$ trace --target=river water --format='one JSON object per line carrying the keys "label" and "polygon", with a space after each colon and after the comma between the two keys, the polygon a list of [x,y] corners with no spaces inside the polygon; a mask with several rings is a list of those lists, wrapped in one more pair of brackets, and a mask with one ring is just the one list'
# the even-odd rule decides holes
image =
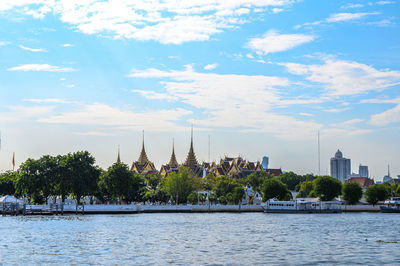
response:
{"label": "river water", "polygon": [[0,255],[1,263],[12,264],[73,264],[142,265],[151,264],[164,265],[169,263],[182,265],[197,264],[223,265],[228,264],[242,265],[257,264],[280,265],[297,265],[326,264],[347,265],[351,264],[370,265],[386,264],[391,265],[400,264],[400,214],[365,213],[315,214],[214,213],[174,214],[158,214],[59,216],[36,216],[0,217]]}

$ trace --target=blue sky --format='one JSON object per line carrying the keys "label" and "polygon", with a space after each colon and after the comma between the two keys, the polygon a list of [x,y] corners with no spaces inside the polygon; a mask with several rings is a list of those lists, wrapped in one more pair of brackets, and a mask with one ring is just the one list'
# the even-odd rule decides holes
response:
{"label": "blue sky", "polygon": [[195,150],[200,161],[208,161],[208,135],[211,139],[211,160],[219,160],[223,155],[235,156],[240,155],[252,161],[260,160],[265,155],[270,157],[271,166],[301,173],[317,173],[317,131],[321,133],[321,173],[329,172],[329,159],[339,147],[346,158],[351,158],[353,171],[357,172],[359,163],[369,166],[371,175],[378,180],[382,178],[390,163],[392,176],[400,174],[399,152],[400,148],[400,36],[399,25],[400,3],[396,1],[236,0],[156,1],[128,0],[123,1],[73,0],[1,0],[0,7],[0,125],[2,136],[0,170],[9,170],[12,153],[16,153],[17,165],[29,157],[37,158],[44,154],[60,154],[86,149],[95,156],[100,166],[106,168],[114,162],[119,144],[123,161],[129,164],[139,156],[141,144],[141,131],[145,130],[147,154],[157,167],[169,160],[174,137],[178,161],[184,161],[189,147],[190,124],[194,123]]}

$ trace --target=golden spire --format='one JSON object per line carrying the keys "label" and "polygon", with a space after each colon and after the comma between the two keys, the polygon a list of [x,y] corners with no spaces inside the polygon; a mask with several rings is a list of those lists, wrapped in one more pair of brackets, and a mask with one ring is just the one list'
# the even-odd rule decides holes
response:
{"label": "golden spire", "polygon": [[141,166],[142,165],[146,164],[148,161],[149,163],[149,161],[146,154],[144,144],[144,131],[143,129],[142,145],[142,150],[138,160],[138,162]]}
{"label": "golden spire", "polygon": [[178,163],[175,155],[174,148],[174,138],[173,140],[173,145],[172,154],[168,165],[172,168],[178,168]]}
{"label": "golden spire", "polygon": [[184,164],[186,166],[190,168],[190,169],[194,169],[198,164],[194,151],[193,144],[193,125],[192,123],[191,134],[191,140],[190,149],[188,155]]}
{"label": "golden spire", "polygon": [[120,156],[120,145],[118,145],[118,150],[117,163],[120,164],[121,163]]}

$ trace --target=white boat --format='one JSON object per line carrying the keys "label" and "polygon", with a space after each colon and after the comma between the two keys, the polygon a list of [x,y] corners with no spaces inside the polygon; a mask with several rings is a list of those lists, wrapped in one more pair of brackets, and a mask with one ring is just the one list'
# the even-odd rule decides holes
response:
{"label": "white boat", "polygon": [[394,197],[389,200],[387,200],[384,202],[386,206],[380,206],[381,210],[381,212],[386,213],[400,213],[400,197]]}
{"label": "white boat", "polygon": [[333,201],[316,201],[304,200],[300,199],[288,201],[280,201],[273,199],[269,199],[263,206],[264,212],[269,213],[341,213],[341,202]]}

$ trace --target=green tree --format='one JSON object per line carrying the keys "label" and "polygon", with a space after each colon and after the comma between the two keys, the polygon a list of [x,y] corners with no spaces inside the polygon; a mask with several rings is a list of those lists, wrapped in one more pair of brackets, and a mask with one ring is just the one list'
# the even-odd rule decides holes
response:
{"label": "green tree", "polygon": [[216,194],[214,193],[210,193],[208,196],[208,200],[210,203],[211,204],[217,203],[216,202],[218,198]]}
{"label": "green tree", "polygon": [[195,191],[196,183],[197,183],[191,172],[185,167],[180,167],[178,173],[173,173],[169,175],[165,178],[164,184],[164,188],[167,193],[173,200],[177,204],[186,203],[188,195]]}
{"label": "green tree", "polygon": [[190,204],[196,204],[198,201],[198,196],[196,192],[192,192],[192,193],[188,195],[187,200]]}
{"label": "green tree", "polygon": [[207,174],[203,179],[202,177],[201,184],[201,189],[206,191],[210,191],[214,190],[216,183],[216,177],[212,174]]}
{"label": "green tree", "polygon": [[306,181],[306,177],[302,176],[303,175],[298,175],[293,172],[286,172],[288,173],[283,173],[276,178],[285,184],[286,184],[289,190],[295,190],[296,186],[302,182]]}
{"label": "green tree", "polygon": [[103,172],[100,177],[100,182],[104,185],[108,195],[113,199],[118,199],[120,204],[124,198],[126,200],[128,194],[130,190],[130,185],[133,174],[129,169],[128,165],[121,163],[115,163],[109,167],[107,171]]}
{"label": "green tree", "polygon": [[15,193],[15,184],[18,178],[18,172],[10,171],[6,171],[8,172],[2,173],[0,175],[0,195],[14,195]]}
{"label": "green tree", "polygon": [[225,196],[229,193],[232,193],[235,187],[240,185],[236,182],[236,181],[228,177],[224,176],[220,176],[216,178],[216,184],[214,188],[214,191],[217,196],[218,197],[223,196],[227,197]]}
{"label": "green tree", "polygon": [[297,198],[303,198],[312,197],[311,193],[314,189],[314,183],[311,181],[305,181],[301,183],[299,192],[296,197]]}
{"label": "green tree", "polygon": [[363,191],[362,193],[362,188],[359,184],[354,182],[349,182],[351,183],[345,183],[342,188],[342,192],[343,198],[348,204],[356,204],[362,197]]}
{"label": "green tree", "polygon": [[198,196],[198,201],[201,203],[205,203],[207,196],[206,198],[206,194],[202,193],[201,192]]}
{"label": "green tree", "polygon": [[373,185],[372,185],[367,188],[365,193],[366,201],[371,204],[374,205],[379,201],[383,201],[387,199],[389,196],[388,190],[384,184],[375,184]]}
{"label": "green tree", "polygon": [[262,188],[263,196],[263,200],[264,202],[268,200],[273,198],[277,198],[279,200],[288,200],[292,199],[291,194],[286,185],[276,178],[272,178],[265,181]]}
{"label": "green tree", "polygon": [[228,204],[227,203],[227,200],[225,196],[222,196],[218,197],[218,203],[224,205]]}
{"label": "green tree", "polygon": [[98,181],[101,171],[98,167],[94,165],[96,159],[87,151],[81,151],[66,155],[65,160],[66,174],[68,179],[70,183],[70,191],[75,197],[77,201],[77,204],[80,204],[81,197],[87,195],[94,195],[97,191],[97,185]]}
{"label": "green tree", "polygon": [[262,186],[265,180],[266,180],[271,177],[269,175],[269,174],[265,172],[258,171],[251,174],[246,177],[246,184],[251,187],[253,191],[260,193],[261,193]]}
{"label": "green tree", "polygon": [[245,196],[245,189],[243,187],[239,186],[238,186],[234,188],[232,195],[232,197],[234,204],[237,204],[241,203],[241,202]]}
{"label": "green tree", "polygon": [[39,160],[28,159],[23,163],[21,164],[18,170],[20,174],[16,183],[16,194],[26,196],[33,202],[39,204],[43,204],[46,200],[43,195],[42,188],[47,185],[43,175],[41,173],[41,168]]}
{"label": "green tree", "polygon": [[320,176],[313,181],[314,185],[314,189],[315,195],[319,197],[320,200],[325,201],[329,201],[340,195],[341,195],[342,185],[340,181],[336,179],[329,176]]}

